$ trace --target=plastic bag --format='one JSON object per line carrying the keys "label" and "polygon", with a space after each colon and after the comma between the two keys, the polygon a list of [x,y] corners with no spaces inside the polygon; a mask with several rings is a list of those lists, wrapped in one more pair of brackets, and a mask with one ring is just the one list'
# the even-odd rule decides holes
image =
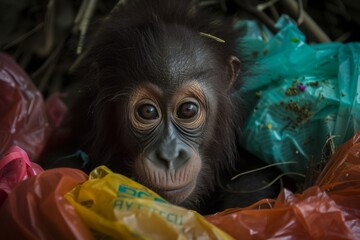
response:
{"label": "plastic bag", "polygon": [[0,206],[2,205],[7,196],[14,188],[18,183],[22,181],[43,171],[43,169],[37,164],[30,161],[26,152],[17,146],[12,146],[4,156],[0,160]]}
{"label": "plastic bag", "polygon": [[77,185],[87,180],[88,176],[80,170],[67,168],[58,168],[45,171],[25,181],[19,183],[15,189],[10,193],[4,203],[0,208],[0,225],[1,239],[64,239],[68,240],[73,239],[83,239],[90,240],[95,239],[91,231],[81,220],[73,207],[63,196]]}
{"label": "plastic bag", "polygon": [[360,75],[359,71],[360,57],[360,43],[343,44],[339,43],[331,43],[310,45],[305,42],[305,37],[291,20],[284,15],[276,24],[280,31],[274,36],[265,29],[265,31],[253,22],[247,22],[247,33],[241,44],[245,45],[249,54],[256,56],[258,71],[245,81],[245,85],[240,93],[251,110],[245,122],[240,140],[244,148],[268,163],[272,163],[292,161],[298,164],[282,165],[281,170],[304,173],[310,159],[320,160],[322,156],[322,150],[330,136],[334,137],[333,142],[338,146],[354,135],[360,128]]}
{"label": "plastic bag", "polygon": [[232,236],[237,239],[337,239],[360,239],[360,130],[354,137],[340,147],[331,158],[317,181],[317,185],[309,188],[301,194],[294,194],[285,189],[281,192],[276,200],[264,199],[253,205],[242,209],[229,209],[215,215],[207,216],[208,220]]}
{"label": "plastic bag", "polygon": [[44,102],[40,92],[36,88],[21,67],[19,67],[13,59],[4,53],[0,53],[0,130],[1,134],[0,143],[0,155],[4,154],[7,149],[13,145],[17,145],[27,152],[31,160],[35,160],[39,155],[44,147],[49,134],[49,123],[46,115]]}
{"label": "plastic bag", "polygon": [[97,238],[128,239],[232,239],[228,235],[223,232],[209,223],[200,215],[196,212],[172,205],[151,190],[122,175],[113,173],[104,166],[100,166],[91,172],[88,181],[77,187],[65,196],[76,209],[82,219],[96,234]]}

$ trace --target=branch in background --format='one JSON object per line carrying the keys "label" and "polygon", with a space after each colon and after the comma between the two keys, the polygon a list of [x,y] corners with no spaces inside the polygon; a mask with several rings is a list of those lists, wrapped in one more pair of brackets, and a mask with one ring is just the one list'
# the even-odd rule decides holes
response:
{"label": "branch in background", "polygon": [[79,55],[82,51],[84,43],[85,36],[87,32],[89,24],[90,21],[93,15],[95,8],[96,8],[97,0],[84,0],[77,15],[75,19],[75,25],[74,29],[80,31],[80,36],[76,52]]}
{"label": "branch in background", "polygon": [[275,24],[274,21],[263,12],[258,10],[255,6],[252,6],[249,2],[241,0],[234,0],[235,3],[242,9],[251,15],[262,23],[273,33],[277,33],[278,31],[279,30],[275,28]]}
{"label": "branch in background", "polygon": [[39,24],[29,31],[25,33],[19,37],[15,39],[6,45],[4,46],[4,50],[6,50],[14,46],[19,44],[37,32],[43,28],[44,24],[45,23],[41,23]]}
{"label": "branch in background", "polygon": [[269,8],[275,4],[275,3],[279,1],[280,0],[270,0],[270,1],[260,4],[259,4],[256,6],[257,10],[262,11],[263,11],[268,8]]}
{"label": "branch in background", "polygon": [[[55,0],[49,0],[49,1],[46,8],[46,13],[44,23],[44,37],[43,41],[39,44],[38,45],[34,45],[34,53],[35,51],[38,56],[48,56],[53,48],[54,44],[55,26]],[[37,35],[40,36],[42,35]]]}
{"label": "branch in background", "polygon": [[[327,35],[318,25],[305,11],[301,11],[303,12],[303,19],[304,19],[301,25],[302,28],[307,32],[309,36],[317,42],[330,42],[331,40]],[[289,11],[289,15],[295,19],[298,15],[299,9],[300,9],[298,4],[293,0],[284,0],[280,1],[286,9],[287,10]]]}
{"label": "branch in background", "polygon": [[303,3],[302,0],[297,0],[298,4],[298,8],[297,19],[296,17],[297,21],[297,25],[299,25],[299,26],[303,23],[304,19],[304,15],[305,11],[303,7]]}

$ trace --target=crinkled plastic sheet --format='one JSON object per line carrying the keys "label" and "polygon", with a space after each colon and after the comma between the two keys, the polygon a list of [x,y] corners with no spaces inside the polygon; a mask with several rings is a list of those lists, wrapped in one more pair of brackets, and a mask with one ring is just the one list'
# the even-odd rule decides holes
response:
{"label": "crinkled plastic sheet", "polygon": [[330,160],[317,181],[316,185],[307,189],[301,194],[295,194],[285,189],[281,192],[276,200],[264,199],[253,205],[242,209],[229,209],[217,214],[206,217],[208,220],[232,236],[237,239],[328,239],[360,239],[360,131],[354,137],[340,147]]}
{"label": "crinkled plastic sheet", "polygon": [[0,229],[3,239],[122,239],[232,239],[231,237],[207,221],[198,213],[171,204],[149,189],[119,174],[113,173],[104,166],[99,166],[88,176],[78,169],[60,168],[47,170],[25,181],[19,183],[17,187],[13,190],[0,208]]}
{"label": "crinkled plastic sheet", "polygon": [[232,238],[222,231],[205,220],[203,216],[193,211],[177,206],[171,204],[154,192],[146,187],[122,175],[114,173],[105,166],[99,166],[92,171],[89,176],[89,180],[80,185],[75,188],[64,197],[74,206],[82,220],[92,229],[98,238],[123,239],[213,239],[230,240]]}
{"label": "crinkled plastic sheet", "polygon": [[43,99],[41,94],[36,88],[22,68],[9,56],[0,52],[0,140],[0,155],[5,153],[12,145],[17,145],[26,151],[31,160],[35,160],[40,154],[44,147],[49,134],[50,128]]}
{"label": "crinkled plastic sheet", "polygon": [[13,146],[2,156],[0,156],[0,206],[1,206],[9,193],[15,188],[18,183],[31,177],[43,171],[43,169],[37,164],[30,161],[27,154],[24,150],[17,146]]}
{"label": "crinkled plastic sheet", "polygon": [[254,75],[248,77],[244,87],[239,94],[243,95],[246,103],[250,105],[251,110],[242,129],[241,143],[249,151],[269,163],[294,161],[299,164],[284,165],[280,167],[285,171],[305,172],[310,159],[320,160],[323,148],[331,136],[336,147],[342,144],[360,129],[360,77],[359,73],[360,57],[360,43],[350,43],[346,44],[336,43],[317,44],[311,45],[305,42],[305,37],[291,20],[284,15],[278,22],[277,26],[280,30],[277,34],[273,35],[253,22],[246,22],[247,34],[242,43],[249,49],[247,53],[257,57],[256,70]]}

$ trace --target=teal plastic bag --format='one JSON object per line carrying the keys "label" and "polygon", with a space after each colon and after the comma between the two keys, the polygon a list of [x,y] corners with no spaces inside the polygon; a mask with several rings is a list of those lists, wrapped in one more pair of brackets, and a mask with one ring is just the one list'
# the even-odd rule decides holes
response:
{"label": "teal plastic bag", "polygon": [[354,135],[356,131],[360,129],[360,78],[359,74],[360,62],[360,43],[343,44],[339,43],[331,43],[311,45],[305,42],[305,37],[290,18],[284,16],[277,22],[277,26],[280,30],[274,37],[268,30],[262,31],[261,27],[252,22],[246,22],[247,33],[242,43],[248,47],[248,53],[256,56],[257,74],[247,78],[245,85],[241,91],[245,102],[250,105],[252,110],[247,117],[242,132],[240,141],[245,148],[268,163],[295,162],[298,164],[286,164],[281,166],[282,170],[301,173],[305,173],[311,159],[319,161],[322,157],[324,147],[330,138],[334,141],[335,146],[339,146]]}

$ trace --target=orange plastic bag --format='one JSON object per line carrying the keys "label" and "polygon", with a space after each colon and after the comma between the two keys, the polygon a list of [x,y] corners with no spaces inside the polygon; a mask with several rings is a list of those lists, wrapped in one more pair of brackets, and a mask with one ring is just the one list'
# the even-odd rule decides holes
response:
{"label": "orange plastic bag", "polygon": [[13,145],[19,146],[26,151],[31,160],[35,160],[40,154],[44,147],[49,134],[50,128],[43,99],[41,94],[21,67],[9,56],[0,52],[0,130],[1,134],[0,141],[0,155],[5,153],[6,150]]}
{"label": "orange plastic bag", "polygon": [[77,185],[88,179],[87,175],[80,170],[67,168],[59,168],[45,171],[25,181],[19,183],[16,187],[10,194],[0,209],[0,225],[1,239],[64,239],[68,240],[73,239],[83,239],[90,240],[94,238],[89,228],[85,226],[73,208],[64,197],[64,194],[68,192]]}
{"label": "orange plastic bag", "polygon": [[253,205],[246,208],[238,209],[229,209],[214,215],[206,216],[208,220],[235,238],[240,239],[335,239],[360,239],[360,131],[354,137],[340,147],[332,157],[318,179],[317,185],[309,188],[301,194],[294,194],[285,189],[281,192],[276,200],[264,199]]}

